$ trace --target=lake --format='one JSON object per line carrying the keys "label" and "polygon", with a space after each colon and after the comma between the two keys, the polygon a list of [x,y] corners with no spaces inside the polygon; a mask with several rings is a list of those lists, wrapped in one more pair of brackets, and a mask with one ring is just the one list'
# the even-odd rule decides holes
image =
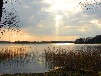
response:
{"label": "lake", "polygon": [[[88,55],[88,53],[90,53],[92,57],[94,53],[97,53],[94,51],[98,51],[100,57],[101,53],[100,55],[101,47],[101,45],[97,44],[77,44],[61,43],[56,43],[54,44],[0,44],[0,74],[6,74],[23,73],[42,73],[47,72],[51,70],[56,69],[63,66],[69,62],[69,61],[70,60],[66,61],[67,59],[65,58],[70,58],[68,57],[74,58],[72,57],[71,56],[75,56],[74,53],[77,55],[79,55],[80,58],[82,56],[78,54],[80,54]],[[71,52],[73,52],[73,54],[71,53],[69,57],[69,54],[67,54]],[[75,60],[70,59],[73,61]],[[76,59],[75,63],[77,61]],[[63,63],[60,62],[62,61]],[[69,66],[69,63],[68,64]]]}

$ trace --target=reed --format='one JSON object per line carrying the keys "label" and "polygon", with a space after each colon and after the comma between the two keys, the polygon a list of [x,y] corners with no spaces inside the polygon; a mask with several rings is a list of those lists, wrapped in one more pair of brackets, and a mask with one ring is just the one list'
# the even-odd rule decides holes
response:
{"label": "reed", "polygon": [[100,74],[101,70],[101,49],[97,47],[91,48],[87,47],[85,51],[83,47],[81,50],[76,50],[78,49],[74,50],[70,50],[72,51],[64,49],[60,47],[58,48],[57,48],[53,50],[53,48],[48,48],[47,51],[46,49],[44,54],[46,61],[46,63],[52,66],[49,68],[53,70],[61,69],[67,72],[70,72],[71,74],[75,73],[81,75],[89,75],[93,76],[96,75],[96,76]]}
{"label": "reed", "polygon": [[26,47],[28,48],[24,47],[6,47],[4,48],[0,48],[0,62],[7,59],[10,59],[23,56],[23,55],[27,55],[28,53],[30,48]]}
{"label": "reed", "polygon": [[[27,76],[25,75],[30,76],[101,76],[101,47],[99,46],[79,46],[81,47],[76,47],[73,49],[68,49],[60,47],[49,47],[42,52],[43,53],[33,51],[29,53],[27,51],[29,50],[25,48],[20,48],[14,49],[16,48],[11,49],[5,48],[7,49],[2,49],[2,52],[0,52],[0,60],[3,60],[9,58],[20,56],[20,57],[24,55],[25,58],[23,63],[22,61],[21,64],[23,64],[27,59],[29,64],[30,61],[33,62],[35,58],[37,62],[39,59],[40,58],[44,59],[40,61],[44,62],[45,61],[46,68],[50,69],[49,70],[49,72],[41,73],[37,73],[17,74],[9,75],[11,74],[6,75],[6,74],[3,76]],[[28,59],[29,57],[30,59],[30,60]]]}

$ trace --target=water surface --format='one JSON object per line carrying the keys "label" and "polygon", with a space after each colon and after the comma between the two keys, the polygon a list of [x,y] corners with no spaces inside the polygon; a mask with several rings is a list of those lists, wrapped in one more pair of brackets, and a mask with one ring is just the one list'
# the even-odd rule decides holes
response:
{"label": "water surface", "polygon": [[[83,45],[79,44],[74,44],[62,43],[56,44],[57,43],[53,44],[0,44],[0,74],[7,74],[22,73],[42,73],[47,72],[52,69],[54,68],[52,67],[57,68],[53,65],[60,65],[56,63],[58,63],[57,61],[55,64],[51,64],[54,63],[54,60],[51,59],[51,57],[54,58],[51,56],[55,56],[59,53],[61,57],[61,54],[71,52],[69,51],[77,53],[80,51],[88,52],[101,50],[101,45],[97,44],[86,44],[88,45],[81,44]],[[63,54],[65,55],[67,54]]]}

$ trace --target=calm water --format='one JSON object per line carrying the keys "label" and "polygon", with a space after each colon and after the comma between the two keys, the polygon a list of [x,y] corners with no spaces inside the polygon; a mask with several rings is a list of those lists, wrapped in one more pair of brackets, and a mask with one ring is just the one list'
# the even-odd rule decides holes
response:
{"label": "calm water", "polygon": [[71,52],[86,51],[84,52],[89,51],[101,50],[101,45],[94,44],[92,45],[88,44],[90,45],[79,45],[69,44],[63,43],[65,44],[60,43],[58,44],[23,44],[25,45],[19,44],[0,44],[0,74],[6,74],[21,73],[40,73],[47,72],[52,69],[53,69],[52,66],[54,66],[50,64],[52,64],[52,62],[48,62],[47,59],[48,59],[46,55],[47,55],[49,51],[53,51],[53,52],[57,53],[57,51],[62,51],[63,54],[64,50],[66,52],[73,51]]}

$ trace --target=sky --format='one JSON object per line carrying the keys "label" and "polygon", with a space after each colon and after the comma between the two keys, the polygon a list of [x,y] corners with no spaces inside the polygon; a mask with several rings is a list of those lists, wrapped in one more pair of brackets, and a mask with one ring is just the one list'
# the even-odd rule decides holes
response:
{"label": "sky", "polygon": [[[101,7],[94,6],[93,9],[84,11],[81,7],[83,6],[79,5],[78,5],[80,1],[82,2],[86,0],[19,0],[19,2],[12,2],[13,4],[12,6],[11,1],[12,0],[8,0],[11,2],[7,2],[9,3],[3,5],[3,7],[5,7],[10,10],[10,9],[14,8],[17,12],[17,16],[18,15],[21,22],[19,22],[19,25],[21,30],[19,33],[13,32],[5,32],[5,33],[1,38],[1,40],[5,40],[18,41],[16,40],[25,41],[73,41],[77,39],[78,38],[93,37],[101,34]],[[10,37],[9,39],[9,35],[13,35]],[[99,0],[98,0],[99,2],[101,1]],[[92,0],[88,0],[90,1]],[[89,7],[91,7],[90,5]],[[83,8],[85,8],[84,6]]]}

